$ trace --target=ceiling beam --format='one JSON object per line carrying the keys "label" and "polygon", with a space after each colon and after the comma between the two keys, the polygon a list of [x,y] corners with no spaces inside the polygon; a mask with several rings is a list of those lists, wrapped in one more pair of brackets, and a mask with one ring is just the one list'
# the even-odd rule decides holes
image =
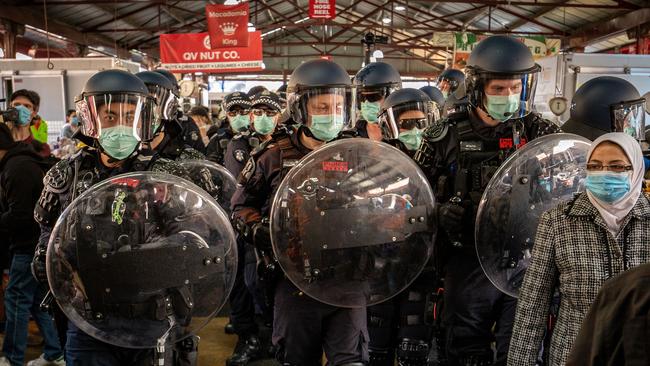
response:
{"label": "ceiling beam", "polygon": [[520,1],[498,0],[417,0],[422,3],[457,3],[478,5],[479,4],[493,6],[507,5],[518,6],[545,7],[550,7],[554,8],[558,7],[567,8],[580,8],[603,9],[639,9],[637,5],[625,2],[619,2],[615,4],[595,4],[573,3],[557,3],[530,1]]}
{"label": "ceiling beam", "polygon": [[[80,30],[68,25],[51,18],[48,21],[48,32],[62,36],[75,43],[86,46],[102,46],[110,48],[115,48],[115,40],[105,36],[85,33],[81,33]],[[20,24],[27,24],[37,28],[45,30],[45,24],[42,11],[37,7],[33,6],[29,8],[22,6],[2,6],[0,13],[0,18],[7,19]],[[121,57],[129,58],[130,56],[128,49],[123,47],[118,43],[116,53]]]}
{"label": "ceiling beam", "polygon": [[[536,12],[529,17],[529,18],[536,19],[541,17],[555,10],[555,8],[547,7]],[[521,18],[520,19],[508,25],[507,29],[509,29],[513,30],[518,28],[528,23],[528,20]],[[559,5],[558,6],[566,3],[571,0],[562,0],[555,4]]]}
{"label": "ceiling beam", "polygon": [[[274,43],[270,44],[264,43],[262,44],[269,46],[290,46],[288,47],[296,46],[325,45],[341,46],[362,47],[363,45],[359,42],[335,42],[332,41],[328,42],[322,43],[306,42],[292,42]],[[419,45],[405,44],[398,44],[393,43],[389,44],[382,44],[381,47],[397,49],[411,49],[434,50],[445,50],[445,47],[440,47]]]}
{"label": "ceiling beam", "polygon": [[570,48],[583,47],[627,30],[644,24],[650,22],[650,8],[644,8],[639,10],[631,11],[608,20],[594,23],[581,27],[572,33],[568,40],[568,45]]}
{"label": "ceiling beam", "polygon": [[120,15],[106,21],[100,23],[88,28],[82,30],[82,32],[86,32],[96,30],[102,27],[115,22],[142,11],[150,8],[151,6],[152,5],[148,4],[146,6],[140,7],[128,12],[121,14]]}
{"label": "ceiling beam", "polygon": [[559,34],[563,34],[566,32],[565,31],[555,27],[548,25],[537,20],[526,15],[521,14],[517,12],[510,10],[503,6],[496,7],[496,10],[497,9],[508,14],[515,16],[526,21],[540,26]]}

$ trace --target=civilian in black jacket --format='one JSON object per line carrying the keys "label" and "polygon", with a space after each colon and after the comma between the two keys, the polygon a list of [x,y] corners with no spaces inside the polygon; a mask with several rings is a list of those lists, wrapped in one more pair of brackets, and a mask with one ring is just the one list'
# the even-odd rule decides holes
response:
{"label": "civilian in black jacket", "polygon": [[9,128],[4,124],[0,124],[0,206],[2,210],[0,216],[0,230],[8,234],[9,249],[12,257],[8,285],[5,293],[6,329],[2,350],[3,355],[0,359],[0,365],[22,365],[24,361],[25,351],[27,345],[28,323],[31,314],[38,324],[44,339],[44,353],[35,364],[41,364],[47,361],[54,365],[64,365],[63,356],[54,322],[47,313],[40,311],[39,306],[47,289],[38,283],[31,273],[30,266],[39,237],[40,229],[33,217],[34,209],[43,188],[43,170],[41,158],[30,145],[14,142]]}
{"label": "civilian in black jacket", "polygon": [[650,365],[650,262],[629,270],[606,282],[601,288],[584,320],[566,364],[568,366],[625,366]]}

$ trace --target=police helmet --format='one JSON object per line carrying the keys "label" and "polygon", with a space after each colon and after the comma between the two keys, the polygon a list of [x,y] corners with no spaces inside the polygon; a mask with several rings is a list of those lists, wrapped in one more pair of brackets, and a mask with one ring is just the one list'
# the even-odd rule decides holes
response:
{"label": "police helmet", "polygon": [[343,128],[349,128],[353,109],[351,102],[351,83],[349,74],[340,66],[334,62],[322,59],[317,59],[304,62],[294,69],[287,86],[287,103],[292,119],[296,123],[311,127],[310,116],[308,112],[308,102],[313,98],[319,98],[326,95],[328,100],[328,107],[312,113],[314,115],[335,115],[342,119],[344,124]]}
{"label": "police helmet", "polygon": [[160,73],[149,71],[145,71],[134,74],[143,81],[148,89],[151,96],[155,99],[157,106],[156,110],[158,118],[165,120],[169,120],[173,119],[176,108],[176,98],[173,93],[174,85],[172,82]]}
{"label": "police helmet", "polygon": [[444,98],[443,94],[437,87],[433,86],[425,86],[420,88],[420,90],[426,93],[433,102],[437,103],[441,109],[445,102],[445,96]]}
{"label": "police helmet", "polygon": [[173,73],[172,74],[169,70],[163,69],[158,69],[153,71],[159,73],[164,76],[172,83],[173,87],[172,91],[176,97],[179,97],[179,87],[178,82],[176,78]]}
{"label": "police helmet", "polygon": [[[116,139],[121,136],[137,142],[148,141],[153,137],[154,130],[155,102],[151,96],[144,82],[133,74],[122,70],[111,69],[97,72],[87,81],[82,92],[75,100],[77,113],[82,122],[82,133],[86,136],[99,140],[100,147],[104,147],[102,142],[107,140],[103,138],[110,128],[112,139]],[[136,143],[129,155],[138,147]]]}
{"label": "police helmet", "polygon": [[463,72],[457,69],[445,69],[439,76],[437,80],[437,87],[441,92],[445,99],[450,95],[455,93],[460,88],[464,88],[465,80],[465,76]]}
{"label": "police helmet", "polygon": [[376,102],[388,96],[392,92],[401,88],[402,84],[401,77],[397,70],[390,64],[382,62],[372,62],[362,68],[353,78],[353,86],[354,84],[357,106],[358,108],[360,103],[365,101],[372,102]]}
{"label": "police helmet", "polygon": [[[472,50],[466,66],[466,90],[469,102],[472,107],[482,109],[495,119],[503,121],[510,118],[521,118],[532,111],[537,80],[537,76],[541,68],[534,60],[530,51],[521,41],[509,36],[498,35],[489,37],[483,40]],[[490,111],[487,105],[491,96],[495,100],[494,105],[503,108],[502,101],[495,101],[510,95],[518,95],[515,105],[502,111],[502,116],[498,116]],[[492,88],[500,90],[495,92]]]}
{"label": "police helmet", "polygon": [[564,132],[574,133],[593,140],[608,132],[625,132],[640,140],[645,140],[645,100],[631,83],[618,77],[602,76],[589,80],[578,89],[573,96],[570,111],[570,119],[561,127]]}
{"label": "police helmet", "polygon": [[439,115],[438,109],[432,102],[428,95],[424,92],[418,89],[410,88],[404,88],[394,92],[385,99],[380,108],[379,117],[379,121],[384,138],[388,140],[398,139],[400,131],[409,130],[416,128],[422,131],[436,121]]}

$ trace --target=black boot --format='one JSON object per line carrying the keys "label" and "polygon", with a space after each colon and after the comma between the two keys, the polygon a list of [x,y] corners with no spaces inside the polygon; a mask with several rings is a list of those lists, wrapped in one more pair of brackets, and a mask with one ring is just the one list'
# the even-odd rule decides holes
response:
{"label": "black boot", "polygon": [[251,335],[247,337],[240,337],[233,353],[227,361],[225,366],[246,366],[251,362],[260,358],[261,354],[261,344],[259,338],[255,335]]}

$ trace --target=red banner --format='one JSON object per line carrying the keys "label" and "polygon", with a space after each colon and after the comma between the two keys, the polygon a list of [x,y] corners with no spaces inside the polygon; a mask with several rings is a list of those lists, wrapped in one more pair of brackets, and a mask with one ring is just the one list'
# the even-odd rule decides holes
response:
{"label": "red banner", "polygon": [[220,48],[247,47],[249,40],[248,28],[249,12],[249,2],[243,2],[236,5],[226,5],[212,4],[206,5],[206,16],[211,42],[211,48]]}
{"label": "red banner", "polygon": [[262,50],[261,31],[249,32],[249,45],[246,49],[241,47],[210,49],[210,37],[208,33],[172,34],[160,34],[160,51],[162,67],[175,72],[195,72],[226,73],[258,71],[262,69]]}
{"label": "red banner", "polygon": [[332,19],[336,17],[336,11],[335,4],[336,0],[309,0],[309,17],[312,19]]}

